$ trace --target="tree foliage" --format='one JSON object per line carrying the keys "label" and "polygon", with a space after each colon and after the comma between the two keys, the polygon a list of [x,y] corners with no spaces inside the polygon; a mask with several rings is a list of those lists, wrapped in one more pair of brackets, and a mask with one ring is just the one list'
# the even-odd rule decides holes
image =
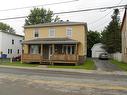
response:
{"label": "tree foliage", "polygon": [[100,33],[96,31],[91,31],[91,30],[87,32],[87,56],[90,57],[91,57],[91,48],[92,48],[94,44],[102,42],[101,41],[101,34]]}
{"label": "tree foliage", "polygon": [[34,8],[34,9],[30,11],[30,13],[25,20],[25,25],[32,25],[44,23],[52,22],[56,22],[60,20],[61,19],[57,16],[54,18],[53,19],[54,14],[53,16],[53,11],[47,10],[43,8]]}
{"label": "tree foliage", "polygon": [[112,16],[111,15],[112,20],[111,21],[107,26],[107,28],[106,26],[102,33],[102,42],[105,46],[104,47],[107,51],[108,52],[110,53],[121,52],[121,37],[120,28],[120,24],[119,19],[120,21],[119,16],[119,10],[117,9],[115,9]]}
{"label": "tree foliage", "polygon": [[2,22],[0,22],[0,31],[8,32],[13,33],[15,33],[15,30],[11,27],[9,26],[11,25],[8,25]]}

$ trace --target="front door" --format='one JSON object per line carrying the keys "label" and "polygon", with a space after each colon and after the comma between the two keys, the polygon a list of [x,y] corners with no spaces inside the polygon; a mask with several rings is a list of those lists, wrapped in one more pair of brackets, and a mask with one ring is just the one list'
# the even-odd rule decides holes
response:
{"label": "front door", "polygon": [[43,45],[43,57],[45,60],[49,60],[52,54],[52,45]]}
{"label": "front door", "polygon": [[47,60],[49,59],[49,45],[43,45],[43,58]]}

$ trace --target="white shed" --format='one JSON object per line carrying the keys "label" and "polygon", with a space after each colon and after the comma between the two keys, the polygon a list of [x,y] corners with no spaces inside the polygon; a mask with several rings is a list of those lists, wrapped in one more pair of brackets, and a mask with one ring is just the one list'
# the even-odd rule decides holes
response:
{"label": "white shed", "polygon": [[96,45],[95,43],[91,49],[92,53],[92,58],[99,58],[99,55],[102,53],[107,52],[102,48],[103,44],[101,43],[97,43]]}

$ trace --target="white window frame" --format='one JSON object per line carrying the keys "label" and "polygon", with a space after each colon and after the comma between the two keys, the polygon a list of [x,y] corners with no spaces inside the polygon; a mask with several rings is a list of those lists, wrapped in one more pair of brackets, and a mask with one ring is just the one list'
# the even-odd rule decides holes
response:
{"label": "white window frame", "polygon": [[66,30],[66,36],[68,37],[72,37],[72,28],[71,27],[67,27]]}
{"label": "white window frame", "polygon": [[124,53],[127,54],[127,48],[124,48]]}
{"label": "white window frame", "polygon": [[[33,36],[35,37],[33,38],[38,38],[39,36],[39,28],[35,28],[34,31]],[[38,37],[35,36],[36,32],[38,35]]]}
{"label": "white window frame", "polygon": [[[69,55],[75,54],[75,48],[74,49],[74,54],[72,48],[74,46],[75,47],[75,45],[64,45],[62,47],[62,54],[64,51],[64,47],[65,49],[65,53],[67,54],[71,54]],[[69,46],[70,48],[70,52],[68,52]]]}
{"label": "white window frame", "polygon": [[[49,37],[55,37],[55,29],[54,28],[50,28],[49,31]],[[51,32],[52,32],[52,33],[51,34]]]}

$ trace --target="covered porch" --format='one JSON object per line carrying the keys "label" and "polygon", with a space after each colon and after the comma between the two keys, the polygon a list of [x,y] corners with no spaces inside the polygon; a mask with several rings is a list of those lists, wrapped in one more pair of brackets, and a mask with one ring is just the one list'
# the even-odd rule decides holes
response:
{"label": "covered porch", "polygon": [[52,64],[57,63],[70,63],[77,64],[78,62],[78,41],[73,40],[68,38],[40,38],[36,39],[23,42],[23,46],[25,45],[27,48],[27,53],[24,52],[22,55],[22,62],[33,62],[48,63]]}

